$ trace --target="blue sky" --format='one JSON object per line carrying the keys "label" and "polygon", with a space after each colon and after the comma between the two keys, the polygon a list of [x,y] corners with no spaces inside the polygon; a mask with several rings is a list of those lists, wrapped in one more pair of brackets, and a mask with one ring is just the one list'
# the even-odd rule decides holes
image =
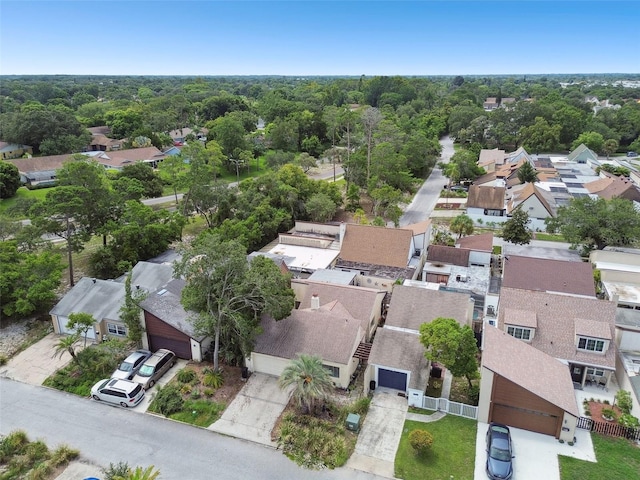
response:
{"label": "blue sky", "polygon": [[281,1],[115,1],[0,1],[0,74],[224,75],[435,75],[572,73],[640,73],[640,3],[636,1],[468,1]]}

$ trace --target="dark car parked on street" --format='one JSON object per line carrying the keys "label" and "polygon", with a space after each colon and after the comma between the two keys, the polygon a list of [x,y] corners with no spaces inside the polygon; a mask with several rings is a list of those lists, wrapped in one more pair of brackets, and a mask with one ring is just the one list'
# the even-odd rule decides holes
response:
{"label": "dark car parked on street", "polygon": [[486,465],[486,471],[489,478],[493,480],[507,480],[512,478],[513,472],[513,468],[512,459],[514,458],[509,427],[505,425],[497,423],[490,423],[488,429],[486,439],[487,460]]}

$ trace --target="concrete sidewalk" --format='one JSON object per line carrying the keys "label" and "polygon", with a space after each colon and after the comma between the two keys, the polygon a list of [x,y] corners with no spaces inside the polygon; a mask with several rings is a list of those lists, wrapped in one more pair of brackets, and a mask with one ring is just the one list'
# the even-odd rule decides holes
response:
{"label": "concrete sidewalk", "polygon": [[[0,367],[0,376],[9,378],[14,380],[33,385],[41,386],[45,379],[49,377],[59,369],[65,366],[71,361],[71,357],[68,352],[55,356],[56,345],[63,336],[54,333],[50,333],[44,338],[13,357],[8,362],[5,366]],[[83,349],[83,341],[80,339],[75,350],[79,351]]]}

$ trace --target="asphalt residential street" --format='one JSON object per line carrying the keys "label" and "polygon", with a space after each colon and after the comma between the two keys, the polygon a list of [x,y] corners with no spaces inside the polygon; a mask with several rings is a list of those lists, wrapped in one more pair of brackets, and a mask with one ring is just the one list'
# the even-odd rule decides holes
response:
{"label": "asphalt residential street", "polygon": [[[406,226],[421,222],[428,219],[436,204],[443,186],[447,184],[448,180],[442,173],[441,169],[436,164],[429,177],[423,184],[414,197],[412,201],[406,209],[400,219],[400,226]],[[448,135],[439,140],[443,148],[439,162],[448,163],[454,152],[453,141]]]}
{"label": "asphalt residential street", "polygon": [[141,466],[154,465],[161,473],[161,478],[170,479],[208,480],[214,477],[218,480],[261,479],[295,480],[300,479],[328,479],[373,480],[381,477],[346,468],[318,471],[301,469],[279,451],[250,442],[228,437],[200,428],[172,421],[159,417],[110,406],[55,390],[29,385],[0,377],[0,434],[5,435],[16,429],[24,429],[30,437],[42,439],[51,447],[65,444],[80,450],[83,460],[101,466],[122,461]]}

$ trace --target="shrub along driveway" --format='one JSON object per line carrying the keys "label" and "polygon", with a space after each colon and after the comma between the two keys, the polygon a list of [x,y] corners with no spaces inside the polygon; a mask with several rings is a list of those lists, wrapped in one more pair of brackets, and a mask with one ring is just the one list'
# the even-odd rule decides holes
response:
{"label": "shrub along driveway", "polygon": [[221,418],[212,424],[207,429],[220,433],[274,447],[276,443],[271,440],[271,432],[276,422],[287,405],[290,397],[290,390],[282,391],[278,385],[278,378],[271,376],[254,372],[248,379],[246,384],[223,413]]}

